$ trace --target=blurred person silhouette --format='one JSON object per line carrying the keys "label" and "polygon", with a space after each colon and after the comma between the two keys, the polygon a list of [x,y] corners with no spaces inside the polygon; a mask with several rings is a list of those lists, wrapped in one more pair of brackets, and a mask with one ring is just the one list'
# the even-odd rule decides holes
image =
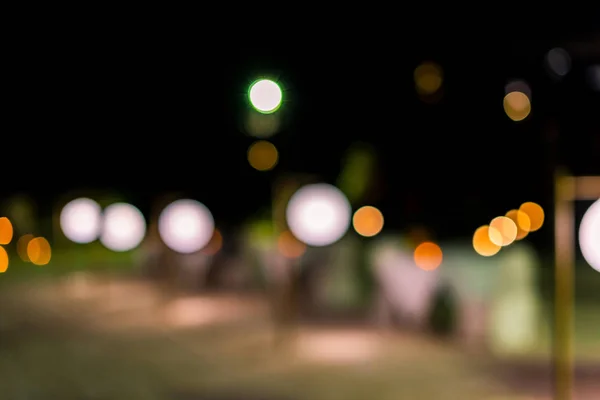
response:
{"label": "blurred person silhouette", "polygon": [[457,327],[458,309],[457,298],[452,287],[447,284],[441,284],[434,294],[428,316],[428,324],[433,334],[445,337],[451,336],[456,333]]}
{"label": "blurred person silhouette", "polygon": [[345,236],[335,243],[319,250],[310,248],[305,256],[306,262],[303,266],[303,271],[310,273],[307,292],[313,304],[313,309],[319,310],[321,314],[326,315],[331,318],[353,319],[364,316],[365,303],[371,300],[368,288],[370,283],[372,286],[371,271],[365,273],[360,269],[364,268],[364,241],[356,235],[349,234]]}
{"label": "blurred person silhouette", "polygon": [[291,259],[283,256],[275,246],[263,251],[263,257],[265,268],[271,272],[270,287],[269,294],[270,292],[271,309],[275,332],[274,342],[276,346],[284,344],[291,338],[295,329],[298,318],[300,301],[299,286],[300,261],[296,259]]}
{"label": "blurred person silhouette", "polygon": [[166,251],[166,247],[163,243],[159,235],[157,223],[153,221],[150,225],[146,236],[140,246],[139,250],[136,254],[137,256],[136,263],[142,276],[155,280],[159,280],[164,277],[165,273],[164,264],[164,256]]}
{"label": "blurred person silhouette", "polygon": [[298,261],[298,268],[294,285],[295,300],[298,303],[297,308],[299,313],[303,316],[310,318],[317,318],[324,314],[323,305],[319,296],[319,286],[323,281],[323,275],[327,268],[331,257],[327,248],[319,248],[309,247]]}
{"label": "blurred person silhouette", "polygon": [[421,330],[428,328],[430,312],[439,283],[439,274],[437,269],[432,271],[424,270],[416,265],[413,255],[416,244],[424,239],[422,235],[423,231],[419,230],[417,235],[396,234],[378,240],[371,251],[371,263],[379,288],[376,303],[376,319],[379,324],[388,325],[399,323],[404,327]]}

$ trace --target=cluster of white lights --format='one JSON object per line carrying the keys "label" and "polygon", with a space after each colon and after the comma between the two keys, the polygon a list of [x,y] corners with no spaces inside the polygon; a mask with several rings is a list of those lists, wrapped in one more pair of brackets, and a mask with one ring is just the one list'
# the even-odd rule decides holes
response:
{"label": "cluster of white lights", "polygon": [[[83,244],[99,240],[107,248],[113,251],[122,252],[131,250],[139,246],[146,234],[147,228],[145,218],[139,209],[129,203],[115,203],[102,210],[101,206],[94,200],[87,198],[79,198],[70,202],[62,209],[60,217],[60,226],[65,236],[73,242]],[[208,208],[199,202],[192,200],[178,200],[165,208],[159,218],[159,233],[164,243],[174,251],[184,254],[193,253],[200,250],[209,243],[214,231],[214,219]]]}
{"label": "cluster of white lights", "polygon": [[62,209],[60,217],[60,226],[65,236],[73,242],[82,244],[89,243],[99,239],[104,246],[111,250],[119,252],[131,250],[140,244],[146,234],[146,223],[142,214],[135,206],[125,203],[116,203],[109,206],[103,211],[100,205],[94,200],[87,198],[79,198],[70,202]]}

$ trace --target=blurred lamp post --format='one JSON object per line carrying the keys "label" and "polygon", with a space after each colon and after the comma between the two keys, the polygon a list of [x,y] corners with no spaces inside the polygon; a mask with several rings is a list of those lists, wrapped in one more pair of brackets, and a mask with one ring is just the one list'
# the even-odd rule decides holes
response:
{"label": "blurred lamp post", "polygon": [[555,341],[555,400],[572,400],[574,379],[573,340],[574,277],[575,263],[575,223],[574,202],[580,200],[596,200],[595,204],[587,212],[581,227],[579,241],[583,254],[594,269],[600,270],[600,251],[597,245],[592,247],[586,243],[598,242],[599,238],[594,236],[600,232],[600,207],[598,201],[600,197],[600,177],[574,177],[564,174],[560,174],[555,177]]}

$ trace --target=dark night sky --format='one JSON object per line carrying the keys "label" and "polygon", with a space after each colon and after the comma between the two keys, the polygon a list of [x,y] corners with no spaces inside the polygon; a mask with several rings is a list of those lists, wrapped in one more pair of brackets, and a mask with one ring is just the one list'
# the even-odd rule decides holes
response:
{"label": "dark night sky", "polygon": [[[467,235],[495,216],[530,200],[550,205],[552,148],[560,148],[556,159],[578,173],[600,173],[599,141],[600,129],[600,94],[591,91],[583,79],[583,69],[599,58],[574,57],[572,74],[558,84],[545,75],[543,59],[546,50],[588,36],[556,33],[543,40],[514,41],[498,45],[482,41],[461,42],[449,40],[378,49],[376,43],[338,47],[323,45],[315,47],[257,48],[209,50],[195,47],[141,43],[68,42],[53,47],[42,43],[24,57],[11,60],[15,77],[10,79],[3,131],[3,195],[24,191],[35,197],[43,209],[68,189],[94,187],[115,189],[146,212],[157,195],[167,191],[182,191],[209,205],[218,220],[235,223],[269,204],[270,180],[285,170],[314,173],[333,183],[339,171],[341,158],[350,143],[359,140],[372,144],[378,152],[380,195],[372,200],[383,210],[389,227],[401,228],[412,222],[427,225],[444,234],[444,228],[456,224],[460,233]],[[241,117],[247,106],[245,95],[248,85],[259,75],[277,76],[285,89],[285,127],[273,140],[280,150],[280,163],[274,172],[258,173],[248,166],[245,153],[252,140],[240,132]],[[444,99],[437,105],[422,104],[414,93],[413,69],[424,60],[433,60],[445,69]],[[526,79],[533,91],[533,113],[527,121],[516,125],[505,116],[502,106],[504,86],[510,78]],[[550,126],[559,131],[559,143],[549,141]]]}

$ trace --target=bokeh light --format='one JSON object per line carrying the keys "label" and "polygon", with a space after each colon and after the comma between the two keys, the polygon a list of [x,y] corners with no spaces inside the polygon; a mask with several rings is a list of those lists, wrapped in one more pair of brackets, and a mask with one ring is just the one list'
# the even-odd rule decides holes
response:
{"label": "bokeh light", "polygon": [[442,263],[443,259],[443,253],[441,249],[437,244],[430,242],[424,242],[417,246],[414,252],[414,260],[416,265],[420,268],[424,270],[429,271],[437,269]]}
{"label": "bokeh light", "polygon": [[505,216],[511,219],[515,224],[517,228],[517,234],[515,240],[522,240],[527,236],[530,231],[531,227],[531,222],[529,216],[525,213],[519,210],[510,210]]}
{"label": "bokeh light", "polygon": [[11,221],[6,217],[0,217],[0,245],[5,245],[9,244],[12,240],[13,236],[13,227]]}
{"label": "bokeh light", "polygon": [[35,237],[31,234],[25,234],[18,239],[17,244],[17,253],[21,260],[25,262],[31,262],[27,253],[27,249],[29,242]]}
{"label": "bokeh light", "polygon": [[480,255],[485,257],[489,257],[495,255],[501,250],[501,246],[494,243],[489,237],[494,237],[495,242],[502,242],[502,235],[495,229],[486,225],[477,229],[473,237],[473,241],[472,242],[474,250]]}
{"label": "bokeh light", "polygon": [[597,200],[585,213],[580,225],[579,232],[579,243],[582,254],[591,267],[600,272],[600,200]]}
{"label": "bokeh light", "polygon": [[[545,214],[543,208],[539,204],[532,202],[527,202],[520,205],[519,211],[520,211],[529,217],[529,232],[533,232],[537,231],[542,228],[545,220]],[[522,228],[524,228],[525,224],[522,224]]]}
{"label": "bokeh light", "polygon": [[267,79],[263,79],[257,81],[251,85],[249,92],[249,98],[252,105],[256,110],[262,113],[273,113],[279,108],[282,102],[283,96],[281,89],[278,84],[271,80]]}
{"label": "bokeh light", "polygon": [[248,161],[253,168],[260,171],[267,171],[273,169],[276,165],[278,161],[278,152],[275,146],[271,143],[267,141],[262,140],[253,143],[248,150]]}
{"label": "bokeh light", "polygon": [[287,206],[286,215],[288,225],[293,234],[304,243],[313,246],[326,246],[339,240],[348,230],[351,218],[351,206],[345,195],[337,188],[327,183],[305,185],[293,194]]}
{"label": "bokeh light", "polygon": [[35,265],[42,266],[46,265],[50,262],[51,258],[51,247],[48,241],[43,237],[36,237],[28,242],[27,249],[27,256],[31,262]]}
{"label": "bokeh light", "polygon": [[571,59],[567,51],[561,48],[552,48],[547,54],[545,60],[545,64],[548,71],[551,76],[555,78],[561,78],[568,74],[571,68]]}
{"label": "bokeh light", "polygon": [[503,104],[506,115],[512,120],[516,122],[521,121],[528,117],[531,111],[531,103],[529,97],[525,93],[518,91],[514,91],[507,94],[504,98]]}
{"label": "bokeh light", "polygon": [[70,201],[62,210],[60,216],[60,224],[63,234],[70,240],[76,243],[90,243],[99,238],[102,224],[102,211],[100,205],[94,200],[87,198],[80,198]]}
{"label": "bokeh light", "polygon": [[[492,220],[490,224],[490,228],[488,232],[491,242],[499,246],[507,246],[511,244],[516,240],[518,229],[516,223],[511,219],[505,216],[501,216],[496,218]],[[496,234],[497,231],[499,235]]]}
{"label": "bokeh light", "polygon": [[363,206],[355,212],[352,220],[355,231],[360,235],[366,237],[372,237],[380,233],[384,224],[384,219],[380,210],[372,206]]}
{"label": "bokeh light", "polygon": [[142,214],[135,206],[125,203],[116,203],[107,207],[104,211],[102,228],[100,238],[100,242],[107,248],[112,251],[121,252],[132,250],[140,244],[144,237],[146,232],[146,223]]}
{"label": "bokeh light", "polygon": [[0,247],[0,273],[3,273],[7,271],[9,264],[9,258],[7,253],[5,249],[1,246]]}
{"label": "bokeh light", "polygon": [[190,254],[199,251],[208,244],[213,236],[215,225],[213,216],[209,209],[203,204],[195,200],[187,199],[182,199],[169,204],[160,214],[158,223],[159,233],[162,240],[171,250],[184,254]]}
{"label": "bokeh light", "polygon": [[215,228],[212,236],[207,245],[202,249],[202,253],[206,255],[212,256],[216,254],[221,250],[223,242],[223,238],[221,232]]}
{"label": "bokeh light", "polygon": [[431,95],[437,92],[440,88],[443,82],[443,72],[440,66],[431,62],[426,62],[419,65],[414,72],[414,78],[417,92],[422,95]]}
{"label": "bokeh light", "polygon": [[299,240],[289,231],[284,231],[279,235],[277,243],[280,254],[287,258],[293,259],[301,257],[305,253],[306,249],[306,245]]}

